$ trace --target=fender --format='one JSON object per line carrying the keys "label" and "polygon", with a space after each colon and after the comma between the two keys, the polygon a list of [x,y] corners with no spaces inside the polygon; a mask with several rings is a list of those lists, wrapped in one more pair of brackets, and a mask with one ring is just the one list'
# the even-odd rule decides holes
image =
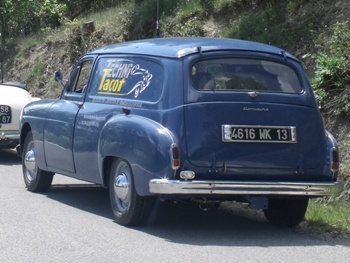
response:
{"label": "fender", "polygon": [[34,103],[30,103],[25,106],[22,111],[22,115],[20,119],[20,125],[21,129],[20,136],[20,149],[23,149],[24,140],[29,130],[32,130],[36,153],[36,161],[39,168],[43,170],[47,171],[46,161],[44,149],[44,138],[45,120],[47,116],[48,110],[58,99],[53,99],[51,100],[39,100]]}
{"label": "fender", "polygon": [[122,158],[128,161],[132,168],[133,172],[136,190],[139,195],[143,196],[150,195],[149,188],[149,180],[157,178],[173,178],[175,173],[171,165],[171,145],[178,142],[169,130],[153,120],[143,117],[135,115],[120,115],[115,116],[108,120],[102,129],[99,140],[98,153],[99,163],[101,174],[103,174],[103,162],[105,158],[110,156]]}

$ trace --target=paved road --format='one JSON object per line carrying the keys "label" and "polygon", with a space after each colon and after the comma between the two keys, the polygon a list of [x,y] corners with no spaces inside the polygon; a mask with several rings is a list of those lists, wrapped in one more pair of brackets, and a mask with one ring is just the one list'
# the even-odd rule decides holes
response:
{"label": "paved road", "polygon": [[296,230],[276,228],[259,219],[250,219],[216,210],[206,212],[187,204],[165,205],[157,206],[148,226],[133,228],[123,227],[115,223],[109,207],[108,194],[106,190],[93,185],[56,175],[50,192],[43,194],[34,194],[27,191],[24,187],[21,171],[20,161],[13,151],[0,151],[0,263],[35,262],[85,262],[136,262],[169,263],[176,262],[187,263],[204,262],[208,263],[233,262],[248,263],[267,262],[330,263],[328,262],[345,263],[350,261],[350,246],[332,241],[327,241]]}

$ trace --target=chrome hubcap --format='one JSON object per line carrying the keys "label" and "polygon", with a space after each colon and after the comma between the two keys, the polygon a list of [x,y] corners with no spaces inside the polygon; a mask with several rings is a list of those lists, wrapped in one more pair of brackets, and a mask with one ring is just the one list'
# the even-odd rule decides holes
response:
{"label": "chrome hubcap", "polygon": [[30,149],[26,154],[24,160],[24,162],[26,170],[26,176],[29,181],[31,181],[35,180],[36,174],[36,162],[35,153],[34,149]]}
{"label": "chrome hubcap", "polygon": [[124,172],[115,177],[114,188],[115,195],[120,201],[124,201],[127,199],[129,190],[129,184],[128,179],[125,173]]}
{"label": "chrome hubcap", "polygon": [[113,187],[114,201],[114,205],[113,205],[116,213],[120,216],[121,216],[127,212],[132,201],[132,174],[131,169],[127,163],[123,161],[121,162],[120,162],[116,168],[114,176]]}

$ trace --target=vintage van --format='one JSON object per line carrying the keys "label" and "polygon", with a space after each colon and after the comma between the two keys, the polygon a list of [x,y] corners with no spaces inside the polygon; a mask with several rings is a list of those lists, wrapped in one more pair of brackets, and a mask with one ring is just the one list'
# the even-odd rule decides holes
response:
{"label": "vintage van", "polygon": [[43,100],[31,103],[24,108],[21,119],[21,142],[24,180],[27,188],[34,192],[47,191],[50,187],[54,173],[68,176],[101,185],[109,189],[111,206],[116,222],[125,225],[137,225],[145,222],[156,200],[191,200],[203,205],[229,200],[248,203],[253,207],[263,210],[267,218],[272,224],[290,227],[301,223],[307,209],[309,198],[340,194],[342,183],[338,178],[339,156],[337,144],[333,136],[325,130],[322,118],[308,79],[299,60],[289,53],[274,46],[240,40],[217,38],[157,38],[116,44],[98,49],[85,55],[78,61],[67,82],[63,81],[62,72],[56,72],[55,78],[64,86],[59,99]]}

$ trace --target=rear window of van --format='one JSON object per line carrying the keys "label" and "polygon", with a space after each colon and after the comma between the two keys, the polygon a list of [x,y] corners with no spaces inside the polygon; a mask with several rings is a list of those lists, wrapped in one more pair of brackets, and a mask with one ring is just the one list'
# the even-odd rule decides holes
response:
{"label": "rear window of van", "polygon": [[222,58],[218,59],[203,60],[196,63],[192,66],[191,75],[193,86],[199,90],[207,90],[226,91],[231,90],[258,91],[290,93],[301,93],[303,89],[296,73],[292,68],[287,65],[271,61],[255,59],[239,58]]}

